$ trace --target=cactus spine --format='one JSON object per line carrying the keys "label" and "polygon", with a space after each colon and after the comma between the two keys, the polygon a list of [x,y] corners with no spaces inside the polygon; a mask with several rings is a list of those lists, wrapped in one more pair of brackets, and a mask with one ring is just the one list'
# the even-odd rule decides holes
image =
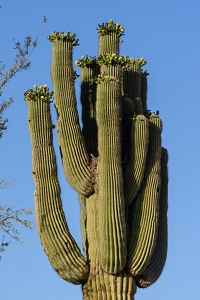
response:
{"label": "cactus spine", "polygon": [[81,210],[81,221],[84,257],[69,231],[62,207],[59,183],[57,177],[56,159],[52,142],[52,124],[50,112],[50,100],[52,96],[46,85],[29,90],[25,93],[29,114],[28,120],[32,146],[33,175],[36,187],[35,196],[37,223],[39,234],[43,248],[53,267],[62,278],[75,284],[82,284],[83,299],[110,299],[125,300],[134,299],[137,287],[147,287],[156,281],[160,275],[165,264],[167,249],[167,186],[168,182],[167,167],[167,150],[161,147],[162,122],[159,116],[147,110],[146,96],[147,90],[146,72],[141,69],[146,62],[142,59],[135,59],[119,55],[120,36],[124,33],[123,27],[111,21],[98,27],[99,41],[98,57],[83,57],[75,64],[81,67],[81,99],[83,128],[80,127],[76,103],[74,84],[75,75],[72,63],[72,49],[78,42],[73,34],[53,32],[48,38],[53,43],[52,74],[54,89],[54,102],[58,117],[57,126],[58,139],[63,165],[67,180],[78,193]]}

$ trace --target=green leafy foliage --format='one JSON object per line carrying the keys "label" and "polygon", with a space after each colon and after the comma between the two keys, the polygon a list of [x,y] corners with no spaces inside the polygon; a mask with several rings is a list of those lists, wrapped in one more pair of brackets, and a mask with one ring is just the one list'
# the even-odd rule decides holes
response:
{"label": "green leafy foliage", "polygon": [[[19,224],[24,226],[27,228],[32,229],[34,226],[33,222],[27,220],[22,218],[22,216],[34,214],[33,213],[31,209],[24,208],[16,209],[16,203],[12,206],[7,206],[0,203],[0,228],[3,232],[2,240],[0,243],[0,252],[4,252],[8,246],[9,246],[11,241],[5,241],[5,235],[12,239],[13,240],[15,240],[21,244],[22,244],[22,242],[20,238],[20,231],[16,229],[16,225]],[[5,180],[1,180],[0,183],[0,188],[3,189],[11,187],[13,181],[6,182]],[[0,258],[1,260],[1,255]]]}
{"label": "green leafy foliage", "polygon": [[0,85],[0,91],[2,94],[2,89],[13,76],[18,72],[23,70],[27,70],[30,67],[31,63],[29,59],[32,53],[36,47],[38,42],[38,40],[43,28],[42,25],[44,22],[45,24],[47,20],[46,17],[43,17],[41,27],[38,33],[38,34],[34,40],[29,36],[25,38],[23,45],[22,46],[20,42],[19,41],[15,42],[15,48],[14,48],[17,52],[16,54],[14,63],[8,71],[5,71],[5,66],[0,60],[0,78],[1,76]]}
{"label": "green leafy foliage", "polygon": [[10,96],[9,100],[5,101],[1,101],[0,104],[0,138],[1,138],[3,134],[3,130],[4,132],[7,128],[6,124],[8,121],[8,119],[7,118],[3,118],[3,114],[4,110],[8,107],[13,103],[13,100]]}
{"label": "green leafy foliage", "polygon": [[[22,216],[33,214],[31,209],[24,208],[16,209],[16,204],[11,207],[0,203],[0,228],[3,232],[2,240],[0,243],[0,252],[4,252],[9,245],[11,241],[5,241],[5,235],[10,237],[12,240],[16,240],[17,242],[22,243],[20,236],[20,231],[16,228],[17,224],[23,225],[27,228],[33,228],[34,224],[26,219],[25,220]],[[20,71],[29,69],[31,63],[29,59],[36,47],[38,42],[39,37],[43,28],[42,27],[43,23],[47,21],[46,17],[43,17],[40,30],[39,30],[38,34],[34,40],[29,36],[25,38],[23,45],[19,41],[15,42],[15,48],[14,48],[17,52],[15,56],[15,59],[12,65],[8,71],[6,71],[6,67],[1,60],[0,63],[0,96],[2,96],[3,89],[10,80]],[[3,118],[3,114],[6,108],[8,108],[13,102],[13,98],[11,97],[7,100],[1,100],[0,105],[0,138],[2,137],[3,133],[7,128],[6,123],[8,122],[8,118]],[[8,182],[1,180],[0,183],[0,189],[7,188],[11,186],[12,181]]]}
{"label": "green leafy foliage", "polygon": [[[0,63],[0,96],[2,96],[3,88],[5,88],[6,84],[19,72],[23,70],[28,70],[31,64],[30,60],[29,59],[36,47],[38,42],[38,40],[43,28],[42,26],[47,20],[45,16],[44,15],[38,34],[34,40],[30,36],[26,37],[26,38],[23,44],[23,46],[19,41],[15,42],[15,48],[13,48],[17,51],[14,62],[8,71],[6,71],[6,67],[1,60]],[[7,100],[2,100],[0,103],[0,138],[2,137],[3,133],[7,128],[6,124],[9,120],[7,118],[3,118],[3,113],[6,108],[10,106],[13,102],[13,98],[11,97]]]}
{"label": "green leafy foliage", "polygon": [[[20,233],[16,228],[16,224],[14,223],[17,223],[26,227],[27,228],[32,229],[34,225],[33,223],[25,219],[21,219],[21,215],[29,215],[33,213],[31,209],[22,208],[16,210],[14,205],[11,207],[9,207],[0,203],[0,229],[7,235],[11,238],[22,244],[22,242],[20,238]],[[8,245],[9,247],[10,241],[5,243],[4,238],[4,234],[2,240],[0,244],[0,252],[6,251],[5,250]]]}

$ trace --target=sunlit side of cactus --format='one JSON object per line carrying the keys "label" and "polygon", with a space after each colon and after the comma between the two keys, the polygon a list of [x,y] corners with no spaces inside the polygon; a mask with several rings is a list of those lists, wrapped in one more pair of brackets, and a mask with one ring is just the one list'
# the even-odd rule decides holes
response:
{"label": "sunlit side of cactus", "polygon": [[84,256],[69,231],[63,210],[57,173],[56,159],[52,142],[52,124],[50,112],[51,94],[46,86],[34,86],[34,90],[29,90],[25,93],[29,114],[29,125],[32,147],[33,166],[32,171],[36,187],[35,196],[37,223],[39,234],[43,248],[53,267],[62,278],[75,284],[82,284],[83,295],[84,299],[110,299],[125,300],[134,299],[137,287],[147,287],[156,281],[160,275],[165,263],[167,251],[167,188],[168,184],[167,165],[168,161],[167,150],[161,147],[162,121],[158,115],[147,110],[147,72],[141,68],[147,63],[142,59],[135,59],[119,55],[120,36],[124,34],[124,28],[111,20],[107,23],[98,26],[99,41],[98,57],[83,56],[75,64],[81,68],[81,81],[82,129],[80,125],[76,104],[74,81],[76,75],[73,68],[72,49],[79,43],[74,34],[54,32],[48,37],[53,46],[52,67],[51,71],[54,88],[54,103],[57,113],[57,131],[63,166],[68,182],[78,192],[81,211],[81,221]]}

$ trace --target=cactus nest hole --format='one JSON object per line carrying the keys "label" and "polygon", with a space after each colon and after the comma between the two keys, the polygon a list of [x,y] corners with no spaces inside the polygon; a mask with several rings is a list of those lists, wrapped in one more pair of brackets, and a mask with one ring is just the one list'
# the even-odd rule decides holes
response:
{"label": "cactus nest hole", "polygon": [[98,161],[98,157],[96,157],[92,154],[90,154],[90,171],[92,179],[92,181],[94,188],[95,193],[99,192],[98,191],[97,178],[97,171]]}

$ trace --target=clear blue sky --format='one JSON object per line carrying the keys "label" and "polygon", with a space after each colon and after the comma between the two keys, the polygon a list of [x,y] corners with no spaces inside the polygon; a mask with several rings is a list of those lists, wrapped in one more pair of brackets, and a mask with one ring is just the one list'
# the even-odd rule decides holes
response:
{"label": "clear blue sky", "polygon": [[[200,61],[199,57],[200,49],[200,0],[142,0],[138,1],[130,0],[75,1],[19,0],[2,0],[0,11],[1,24],[0,33],[1,44],[0,49],[0,58],[9,68],[15,56],[13,39],[23,41],[27,35],[36,36],[43,16],[47,16],[47,22],[44,26],[38,45],[31,58],[32,65],[29,71],[18,74],[7,86],[3,94],[4,99],[13,95],[15,102],[4,114],[9,118],[9,128],[1,140],[0,177],[6,180],[17,179],[12,188],[1,191],[0,200],[6,204],[10,205],[19,201],[18,207],[25,207],[34,208],[33,196],[34,188],[31,172],[31,153],[30,140],[27,123],[27,106],[23,96],[24,91],[36,84],[47,84],[52,87],[50,76],[51,54],[51,44],[46,37],[53,31],[70,31],[77,34],[81,46],[74,48],[74,61],[84,54],[97,55],[97,33],[96,28],[99,23],[106,22],[111,19],[120,24],[125,28],[124,42],[121,47],[121,55],[126,54],[135,58],[144,57],[148,63],[147,68],[150,74],[148,78],[148,107],[153,111],[159,110],[164,126],[162,144],[169,150],[169,242],[168,257],[163,273],[158,281],[151,287],[145,290],[138,290],[136,300],[153,300],[157,299],[168,300],[199,299],[200,294],[198,284],[200,277],[199,273],[200,263],[200,194],[199,190],[200,170],[199,148],[200,140],[199,120],[200,112]],[[52,268],[41,247],[36,228],[32,230],[20,228],[24,243],[22,247],[14,241],[3,255],[3,259],[0,263],[0,299],[17,300],[30,300],[81,299],[81,286],[74,286],[62,280]],[[71,231],[81,248],[81,238],[79,220],[79,206],[76,193],[67,184],[64,177],[59,155],[58,156],[59,177],[62,190],[62,197],[68,223]],[[77,83],[77,100],[79,101],[79,87]]]}

